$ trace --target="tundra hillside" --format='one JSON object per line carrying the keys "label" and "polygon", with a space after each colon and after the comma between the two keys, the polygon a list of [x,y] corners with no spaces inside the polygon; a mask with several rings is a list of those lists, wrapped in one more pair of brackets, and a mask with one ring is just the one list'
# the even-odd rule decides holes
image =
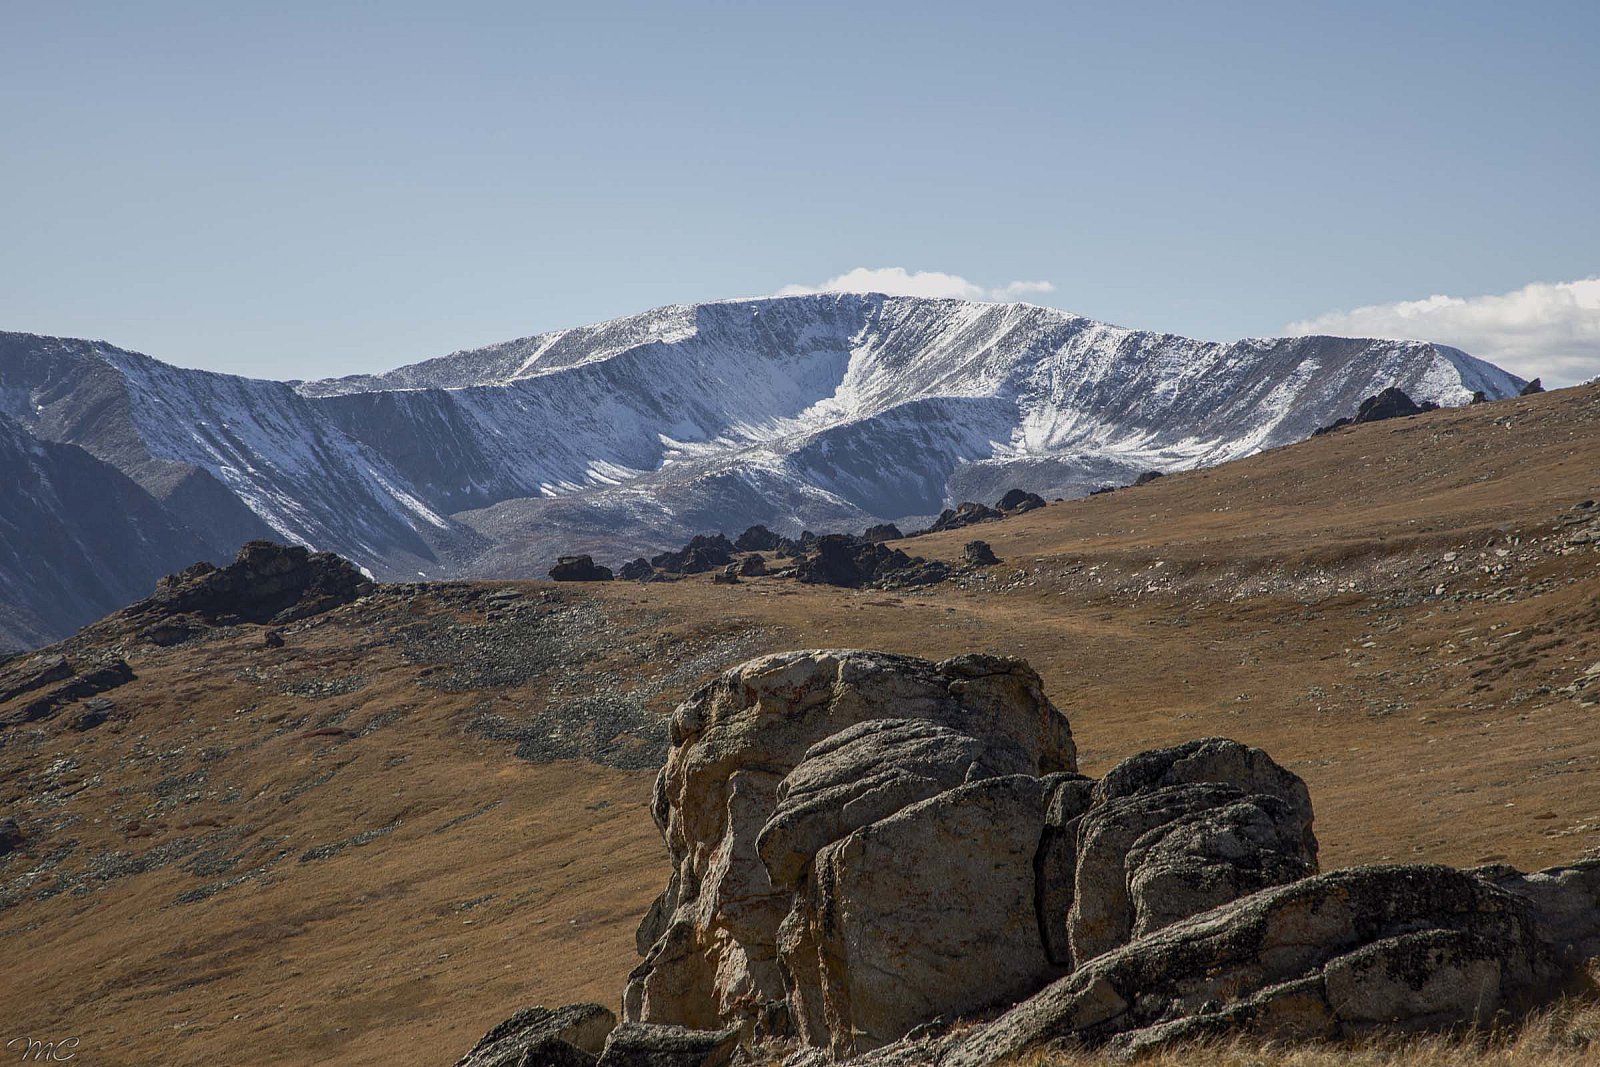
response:
{"label": "tundra hillside", "polygon": [[[1600,387],[1591,386],[1354,427],[1232,463],[915,541],[915,553],[958,566],[957,578],[923,590],[844,590],[761,576],[719,585],[706,575],[671,583],[343,585],[334,570],[297,618],[270,624],[200,610],[198,623],[163,623],[161,597],[0,668],[0,779],[10,823],[0,825],[0,940],[19,963],[0,976],[0,1002],[17,1037],[76,1038],[87,1063],[445,1063],[519,1006],[615,999],[637,958],[633,930],[670,869],[646,804],[666,740],[662,717],[706,675],[763,652],[809,647],[874,648],[938,658],[981,650],[1025,657],[1071,722],[1080,767],[1095,776],[1137,751],[1217,733],[1265,748],[1315,795],[1321,868],[1390,860],[1547,867],[1600,850],[1600,730]],[[983,537],[1000,562],[966,565],[963,547]],[[63,696],[36,714],[41,692]]]}

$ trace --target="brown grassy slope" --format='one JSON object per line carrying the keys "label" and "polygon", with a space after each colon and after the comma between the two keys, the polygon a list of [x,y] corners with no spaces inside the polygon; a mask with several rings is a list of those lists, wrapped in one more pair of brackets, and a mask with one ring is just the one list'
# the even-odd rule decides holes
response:
{"label": "brown grassy slope", "polygon": [[[665,878],[665,856],[643,807],[652,773],[551,756],[600,753],[609,737],[583,737],[584,721],[643,737],[607,749],[612,764],[649,745],[647,715],[668,710],[700,675],[762,651],[794,647],[877,647],[936,657],[980,648],[1027,657],[1070,718],[1090,774],[1141,748],[1214,733],[1262,745],[1311,783],[1326,867],[1388,858],[1543,866],[1599,848],[1600,683],[1576,685],[1600,658],[1600,553],[1559,524],[1572,505],[1600,494],[1600,389],[1585,388],[1347,430],[1239,463],[1046,509],[997,524],[906,542],[907,550],[956,560],[966,539],[988,539],[1004,563],[926,592],[841,591],[770,580],[560,588],[526,582],[520,602],[492,596],[507,585],[388,591],[288,630],[286,648],[264,649],[260,627],[242,626],[167,650],[139,644],[111,623],[67,644],[74,656],[119,647],[139,677],[113,694],[119,719],[80,734],[56,720],[3,732],[0,796],[32,834],[25,852],[0,861],[0,943],[19,964],[0,973],[0,1017],[18,1033],[82,1037],[83,1062],[128,1063],[448,1063],[494,1022],[525,1003],[616,998],[632,962],[632,925]],[[532,761],[468,724],[512,723]]]}

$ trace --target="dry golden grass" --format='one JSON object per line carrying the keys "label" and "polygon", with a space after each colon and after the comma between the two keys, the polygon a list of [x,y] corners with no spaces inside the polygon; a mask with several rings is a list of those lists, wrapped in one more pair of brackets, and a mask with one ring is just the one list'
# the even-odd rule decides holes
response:
{"label": "dry golden grass", "polygon": [[[1600,1003],[1568,1002],[1528,1020],[1522,1027],[1504,1033],[1378,1038],[1345,1044],[1266,1043],[1244,1039],[1218,1043],[1181,1045],[1136,1058],[1137,1067],[1592,1067],[1600,1062]],[[1016,1059],[1014,1067],[1105,1067],[1107,1058],[1096,1053],[1045,1053]]]}

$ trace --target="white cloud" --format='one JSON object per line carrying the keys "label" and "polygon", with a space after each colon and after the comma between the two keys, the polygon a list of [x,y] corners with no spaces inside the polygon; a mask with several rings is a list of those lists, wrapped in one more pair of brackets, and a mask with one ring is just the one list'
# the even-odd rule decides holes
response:
{"label": "white cloud", "polygon": [[1054,285],[1047,281],[1013,281],[998,287],[985,287],[960,276],[936,271],[909,271],[901,267],[875,268],[858,267],[813,286],[792,284],[778,290],[778,296],[801,295],[820,292],[882,293],[890,295],[964,299],[979,301],[1013,301],[1054,291]]}
{"label": "white cloud", "polygon": [[1599,277],[1563,283],[1535,283],[1509,293],[1464,298],[1438,295],[1419,300],[1367,306],[1323,315],[1286,326],[1287,333],[1421,339],[1450,345],[1497,364],[1525,378],[1542,377],[1546,386],[1569,385],[1600,374],[1600,281]]}

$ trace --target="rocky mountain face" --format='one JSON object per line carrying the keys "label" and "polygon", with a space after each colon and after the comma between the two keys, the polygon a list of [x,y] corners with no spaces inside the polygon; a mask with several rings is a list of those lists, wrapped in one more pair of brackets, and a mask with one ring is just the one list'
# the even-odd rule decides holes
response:
{"label": "rocky mountain face", "polygon": [[[130,592],[109,576],[125,571],[142,588],[177,561],[229,559],[242,541],[267,536],[341,553],[380,578],[541,575],[559,555],[587,552],[604,561],[647,555],[701,532],[765,525],[784,534],[861,528],[886,521],[916,526],[964,499],[992,500],[1014,486],[1049,496],[1073,496],[1144,473],[1216,463],[1303,438],[1390,386],[1421,402],[1449,405],[1516,395],[1522,380],[1456,350],[1418,342],[1304,338],[1213,343],[1113,327],[1046,308],[848,293],[670,306],[623,319],[456,354],[379,375],[300,383],[261,381],[178,368],[99,342],[0,333],[0,415],[29,441],[74,446],[149,498],[148,561],[134,548],[93,556],[98,566],[72,569],[72,583],[98,599],[4,624],[11,643],[30,644],[88,620]],[[42,576],[7,572],[3,599],[12,617],[45,595]],[[45,508],[70,527],[92,522],[77,482]],[[0,499],[0,518],[16,521],[46,497],[17,487]],[[38,557],[44,528],[23,524],[22,557]],[[185,532],[161,536],[152,522]]]}

